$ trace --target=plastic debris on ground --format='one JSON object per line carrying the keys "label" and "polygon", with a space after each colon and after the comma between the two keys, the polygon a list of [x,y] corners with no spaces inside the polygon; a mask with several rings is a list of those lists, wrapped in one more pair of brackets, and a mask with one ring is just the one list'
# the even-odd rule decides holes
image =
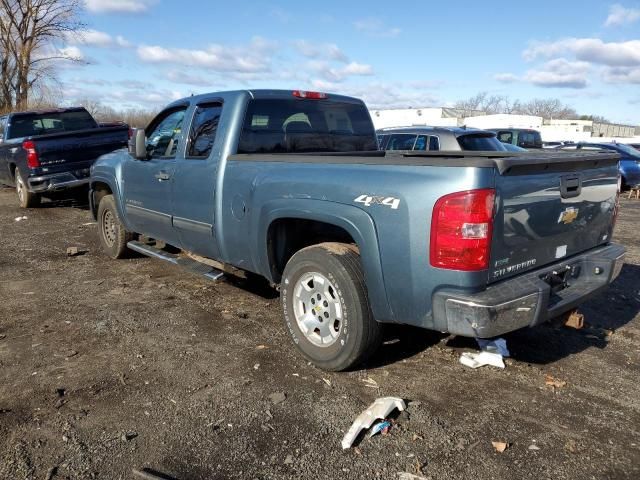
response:
{"label": "plastic debris on ground", "polygon": [[402,399],[394,397],[383,397],[377,399],[364,411],[357,417],[343,438],[341,444],[343,449],[347,449],[351,447],[353,443],[363,429],[368,429],[374,424],[376,420],[385,420],[391,412],[397,409],[403,412],[406,408],[406,404]]}
{"label": "plastic debris on ground", "polygon": [[504,369],[505,366],[502,355],[486,351],[479,352],[481,353],[464,352],[459,359],[460,363],[474,369],[488,365]]}
{"label": "plastic debris on ground", "polygon": [[26,220],[29,218],[26,216],[22,216],[20,217],[16,217],[15,220],[17,222],[24,221],[22,220]]}
{"label": "plastic debris on ground", "polygon": [[506,339],[502,338],[486,339],[476,338],[477,343],[482,351],[487,351],[493,353],[497,353],[506,358],[510,357],[510,353],[507,347]]}
{"label": "plastic debris on ground", "polygon": [[391,422],[387,421],[389,420],[385,420],[383,421],[378,423],[374,425],[370,432],[369,437],[372,437],[379,433],[386,435],[391,427]]}

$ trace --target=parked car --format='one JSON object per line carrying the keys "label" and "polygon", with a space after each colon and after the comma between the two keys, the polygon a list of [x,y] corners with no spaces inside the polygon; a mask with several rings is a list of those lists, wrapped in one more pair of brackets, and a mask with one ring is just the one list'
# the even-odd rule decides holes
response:
{"label": "parked car", "polygon": [[640,143],[632,143],[628,144],[628,145],[637,150],[640,150]]}
{"label": "parked car", "polygon": [[571,145],[575,143],[576,142],[570,141],[546,141],[544,142],[543,143],[543,148],[548,149],[554,149],[562,147],[567,145]]}
{"label": "parked car", "polygon": [[[610,242],[617,208],[617,154],[605,153],[554,154],[491,152],[380,152],[369,113],[362,100],[311,91],[253,90],[213,93],[186,98],[170,104],[143,130],[136,130],[128,151],[121,150],[101,157],[91,168],[90,202],[103,252],[114,259],[124,256],[129,249],[185,267],[215,280],[226,272],[259,274],[280,289],[285,329],[304,357],[322,369],[342,370],[360,362],[375,351],[380,342],[382,323],[403,323],[463,336],[488,338],[547,321],[602,291],[621,271],[625,248]],[[162,247],[166,244],[190,252],[187,256]]]}
{"label": "parked car", "polygon": [[126,146],[128,139],[129,128],[124,122],[101,127],[83,107],[62,109],[18,112],[0,116],[0,183],[15,187],[21,208],[30,208],[40,205],[40,194],[86,185],[89,181],[89,168],[95,159],[101,155]]}
{"label": "parked car", "polygon": [[495,132],[499,141],[506,144],[512,144],[527,149],[539,149],[543,148],[543,145],[540,132],[532,129],[510,128],[503,128],[499,129],[495,128],[491,128],[487,130]]}
{"label": "parked car", "polygon": [[503,144],[497,140],[494,132],[462,127],[404,127],[380,129],[376,132],[381,150],[405,150],[428,151],[458,151],[463,150],[486,151],[505,151]]}
{"label": "parked car", "polygon": [[620,155],[619,170],[621,178],[621,187],[624,191],[630,187],[640,186],[640,152],[627,144],[616,143],[612,142],[594,143],[589,143],[583,142],[575,145],[562,147],[562,150],[579,150],[583,151],[610,150],[614,151]]}

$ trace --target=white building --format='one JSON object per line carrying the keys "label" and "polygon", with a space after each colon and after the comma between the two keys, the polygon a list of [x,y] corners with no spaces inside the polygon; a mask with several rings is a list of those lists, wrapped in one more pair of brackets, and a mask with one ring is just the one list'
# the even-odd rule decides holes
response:
{"label": "white building", "polygon": [[595,123],[590,120],[577,120],[545,119],[539,116],[504,114],[492,114],[488,115],[478,111],[472,116],[464,116],[463,112],[454,108],[442,108],[427,107],[423,108],[389,109],[374,109],[369,111],[376,129],[394,127],[417,126],[466,126],[480,129],[503,128],[526,128],[540,131],[543,141],[603,141],[614,138],[626,143],[637,141],[635,127],[624,125]]}

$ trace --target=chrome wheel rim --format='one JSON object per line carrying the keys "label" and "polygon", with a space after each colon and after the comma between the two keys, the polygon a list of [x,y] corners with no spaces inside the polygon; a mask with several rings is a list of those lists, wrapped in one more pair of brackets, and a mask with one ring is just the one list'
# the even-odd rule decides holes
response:
{"label": "chrome wheel rim", "polygon": [[114,215],[111,211],[107,210],[103,213],[101,225],[102,225],[102,231],[103,237],[108,246],[112,247],[115,243],[117,235],[117,227]]}
{"label": "chrome wheel rim", "polygon": [[339,336],[343,321],[343,315],[342,306],[336,289],[326,276],[316,272],[309,272],[302,275],[295,285],[293,292],[293,310],[298,327],[307,340],[319,347],[328,347],[334,344]]}
{"label": "chrome wheel rim", "polygon": [[24,203],[25,199],[25,186],[23,181],[18,171],[16,169],[16,189],[17,193],[20,203]]}

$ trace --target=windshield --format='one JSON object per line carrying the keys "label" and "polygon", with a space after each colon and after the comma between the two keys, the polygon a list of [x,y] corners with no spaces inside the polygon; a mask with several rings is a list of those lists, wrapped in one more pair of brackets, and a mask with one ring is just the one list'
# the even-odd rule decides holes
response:
{"label": "windshield", "polygon": [[363,104],[327,100],[283,99],[256,99],[249,102],[239,142],[238,153],[290,153],[374,151],[378,149],[377,137],[367,109]]}
{"label": "windshield", "polygon": [[457,138],[459,144],[462,150],[479,151],[505,151],[506,149],[500,141],[493,135],[483,133],[481,134],[470,134],[462,135]]}
{"label": "windshield", "polygon": [[60,112],[17,114],[13,116],[9,127],[8,138],[19,138],[82,130],[96,128],[98,125],[88,112],[84,110],[72,110],[74,111]]}

